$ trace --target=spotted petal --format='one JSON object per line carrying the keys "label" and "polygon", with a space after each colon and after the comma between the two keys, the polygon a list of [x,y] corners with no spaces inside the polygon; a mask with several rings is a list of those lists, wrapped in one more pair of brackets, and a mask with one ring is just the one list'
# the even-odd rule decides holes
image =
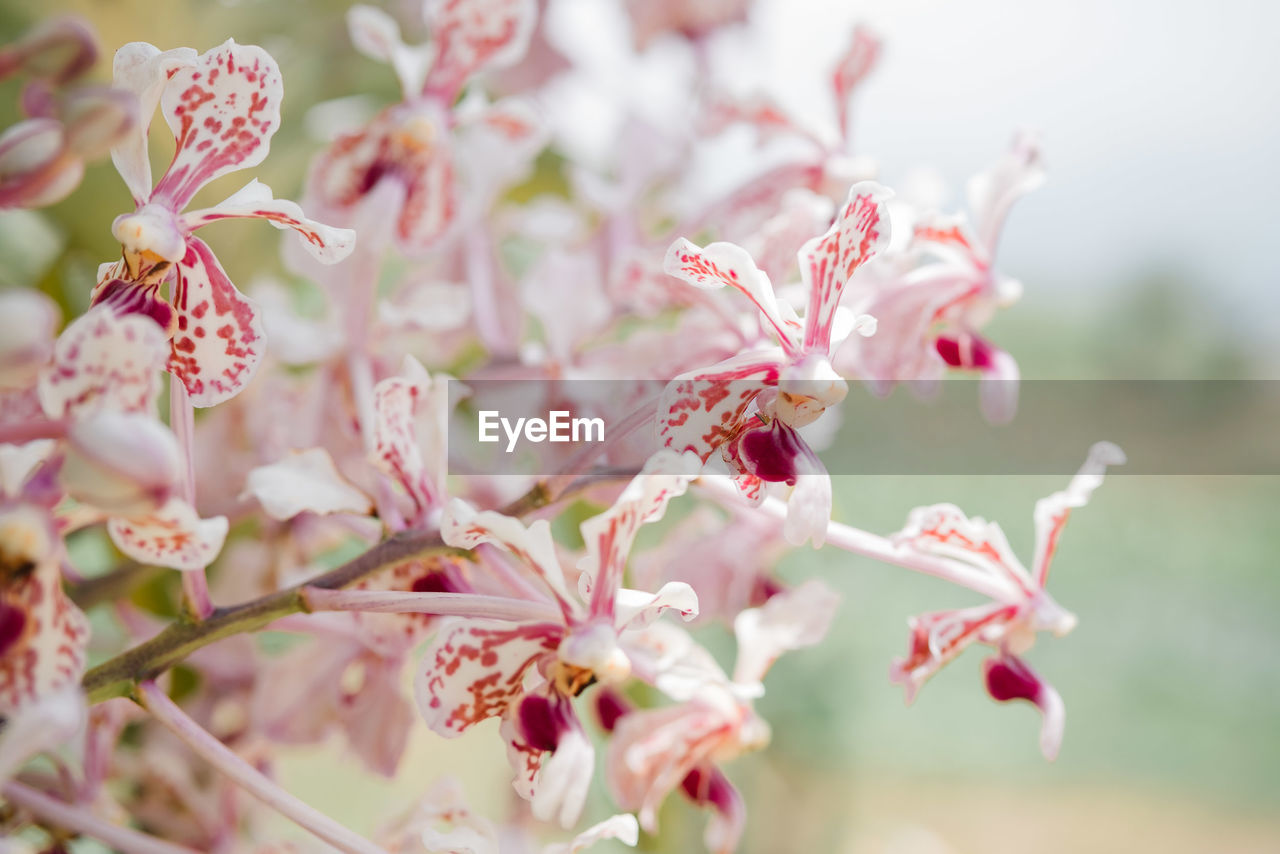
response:
{"label": "spotted petal", "polygon": [[255,305],[235,288],[209,247],[197,237],[189,237],[185,258],[178,264],[172,302],[177,314],[177,330],[173,338],[169,369],[182,380],[195,406],[212,407],[234,396],[248,384],[263,354],[265,341],[262,323]]}
{"label": "spotted petal", "polygon": [[197,54],[192,48],[180,48],[162,52],[153,45],[143,42],[131,42],[117,50],[113,64],[114,85],[138,96],[139,102],[139,123],[134,132],[112,148],[112,160],[131,193],[136,205],[141,206],[149,200],[152,192],[152,178],[147,143],[147,137],[154,112],[169,79],[178,69],[195,63]]}
{"label": "spotted petal", "polygon": [[262,48],[251,45],[239,45],[230,39],[221,46],[200,56],[193,64],[180,67],[172,73],[160,99],[163,113],[177,140],[174,159],[156,187],[152,200],[164,202],[171,210],[182,210],[201,187],[222,175],[261,163],[267,155],[270,139],[279,125],[283,87],[279,69],[274,59]]}
{"label": "spotted petal", "polygon": [[1116,445],[1106,442],[1099,442],[1092,447],[1084,464],[1065,490],[1054,493],[1036,503],[1034,513],[1036,541],[1033,575],[1038,586],[1044,588],[1060,535],[1072,510],[1086,505],[1095,489],[1102,484],[1107,466],[1124,464],[1125,460],[1124,452]]}
{"label": "spotted petal", "polygon": [[979,517],[968,518],[956,505],[939,504],[915,509],[909,515],[907,526],[892,538],[900,546],[906,546],[925,553],[953,558],[979,570],[998,584],[1007,587],[1012,595],[1030,594],[1034,588],[1032,580],[1012,550],[1000,526]]}
{"label": "spotted petal", "polygon": [[455,737],[482,720],[504,714],[509,704],[522,693],[524,675],[542,656],[553,654],[561,640],[563,628],[555,624],[513,625],[485,620],[450,620],[442,626],[426,652],[415,682],[415,694],[420,712],[432,730],[446,737]]}
{"label": "spotted petal", "polygon": [[453,499],[449,504],[440,525],[441,536],[446,543],[457,548],[471,549],[482,544],[491,544],[514,555],[542,580],[558,600],[562,609],[568,612],[570,597],[556,551],[549,523],[545,520],[537,520],[526,527],[520,520],[495,511],[478,511],[461,499]]}
{"label": "spotted petal", "polygon": [[728,286],[738,290],[749,298],[775,332],[783,349],[789,354],[797,352],[799,343],[796,331],[784,316],[768,276],[756,266],[749,253],[733,243],[719,242],[700,247],[681,237],[671,245],[665,258],[664,269],[669,274],[699,288],[710,289]]}
{"label": "spotted petal", "polygon": [[109,307],[100,306],[92,309],[68,325],[55,344],[52,363],[40,377],[38,388],[42,406],[49,417],[80,416],[96,410],[108,410],[153,414],[160,391],[160,379],[168,349],[164,333],[156,323],[142,315],[118,315]]}
{"label": "spotted petal", "polygon": [[763,390],[777,385],[781,371],[783,352],[775,349],[745,353],[711,367],[688,372],[673,379],[664,390],[659,407],[658,434],[662,445],[677,451],[692,450],[705,462],[712,452],[728,441],[741,426],[746,409]]}
{"label": "spotted petal", "polygon": [[467,79],[482,69],[505,67],[518,61],[525,53],[536,22],[537,6],[535,0],[429,0],[426,15],[437,50],[436,57],[428,75],[425,92],[439,98],[442,103],[451,104]]}
{"label": "spotted petal", "polygon": [[112,540],[123,553],[140,563],[184,570],[200,570],[209,565],[216,557],[221,549],[228,530],[228,522],[224,515],[202,520],[190,505],[180,499],[172,498],[167,504],[154,514],[133,519],[111,519],[106,527]]}
{"label": "spotted petal", "polygon": [[691,453],[679,454],[665,449],[656,453],[607,511],[584,522],[581,529],[587,552],[578,567],[583,571],[579,583],[580,594],[589,599],[592,614],[612,617],[614,613],[614,600],[621,585],[626,562],[636,535],[642,525],[662,518],[670,498],[683,494],[689,482],[698,475],[701,465],[696,455]]}
{"label": "spotted petal", "polygon": [[852,94],[872,70],[878,60],[882,47],[882,41],[863,24],[854,28],[849,45],[841,57],[833,73],[832,81],[838,114],[839,129],[843,136],[849,133],[848,119],[850,98]]}
{"label": "spotted petal", "polygon": [[884,203],[891,195],[890,191],[875,182],[861,182],[851,187],[846,200],[833,223],[826,233],[807,242],[801,249],[799,255],[801,277],[808,294],[804,334],[804,348],[827,354],[831,348],[832,326],[843,289],[858,267],[887,246],[890,236],[888,213]]}
{"label": "spotted petal", "polygon": [[309,253],[322,263],[333,264],[348,256],[354,247],[355,233],[352,229],[332,227],[306,217],[299,205],[287,199],[274,199],[271,188],[255,179],[230,197],[211,208],[190,212],[181,217],[187,229],[192,230],[224,218],[257,218],[266,220],[279,229],[291,228],[298,234]]}
{"label": "spotted petal", "polygon": [[907,657],[894,660],[890,672],[890,681],[903,684],[907,702],[911,703],[922,684],[971,644],[980,640],[995,640],[1008,622],[1017,612],[1018,606],[999,603],[990,603],[970,608],[927,613],[910,619],[910,641]]}
{"label": "spotted petal", "polygon": [[374,465],[401,485],[412,500],[420,516],[439,507],[444,498],[444,479],[447,462],[447,424],[449,412],[449,378],[443,374],[433,378],[413,357],[407,357],[400,376],[384,379],[374,388],[373,448],[371,458]]}

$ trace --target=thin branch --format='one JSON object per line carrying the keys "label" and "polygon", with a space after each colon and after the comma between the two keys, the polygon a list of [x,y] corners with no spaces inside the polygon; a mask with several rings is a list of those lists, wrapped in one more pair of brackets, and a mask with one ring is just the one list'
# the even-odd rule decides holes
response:
{"label": "thin branch", "polygon": [[144,682],[138,688],[138,701],[162,724],[216,769],[262,802],[329,844],[349,854],[387,854],[383,849],[297,798],[272,781],[191,719],[153,682]]}
{"label": "thin branch", "polygon": [[42,824],[96,839],[122,854],[199,854],[194,849],[161,840],[127,827],[111,823],[94,815],[83,808],[57,799],[47,794],[18,782],[12,781],[4,784],[0,791],[6,800],[30,813]]}
{"label": "thin branch", "polygon": [[126,561],[116,568],[104,574],[68,585],[67,592],[73,603],[83,610],[88,610],[100,604],[128,597],[139,585],[168,571],[161,567],[144,565],[131,561]]}
{"label": "thin branch", "polygon": [[415,613],[445,616],[458,616],[519,622],[554,621],[561,619],[561,611],[549,603],[507,597],[445,592],[435,593],[419,592],[350,590],[332,590],[307,586],[301,592],[307,611],[352,611],[386,613]]}
{"label": "thin branch", "polygon": [[[84,677],[83,686],[91,703],[130,694],[137,682],[153,679],[197,650],[219,639],[264,628],[279,618],[306,610],[302,592],[305,587],[335,590],[347,587],[375,573],[411,561],[445,553],[468,554],[444,544],[437,531],[407,531],[396,534],[350,561],[311,580],[239,605],[218,608],[202,621],[178,620],[152,638],[91,669]],[[585,475],[564,486],[539,483],[500,512],[512,516],[521,516],[547,506],[568,495],[602,482],[631,477],[635,472],[615,470]]]}

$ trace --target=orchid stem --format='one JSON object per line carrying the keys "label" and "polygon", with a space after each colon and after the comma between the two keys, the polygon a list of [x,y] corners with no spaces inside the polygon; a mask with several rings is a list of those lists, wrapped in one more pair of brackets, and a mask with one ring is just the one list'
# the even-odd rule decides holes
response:
{"label": "orchid stem", "polygon": [[198,854],[194,849],[164,841],[124,826],[111,823],[92,814],[82,807],[67,803],[16,781],[12,781],[4,784],[0,791],[8,802],[29,812],[41,823],[98,840],[121,854]]}
{"label": "orchid stem", "polygon": [[216,769],[265,804],[291,820],[323,841],[348,854],[387,854],[383,849],[297,798],[269,779],[185,714],[154,682],[144,682],[139,686],[138,700],[158,721]]}
{"label": "orchid stem", "polygon": [[[180,486],[183,499],[194,508],[196,495],[195,467],[193,450],[194,428],[194,408],[184,384],[175,374],[170,376],[170,425],[179,446],[183,467]],[[182,581],[185,609],[194,619],[203,620],[213,611],[204,568],[183,572]]]}
{"label": "orchid stem", "polygon": [[307,611],[353,611],[387,613],[415,613],[445,616],[457,616],[520,622],[529,622],[560,619],[560,611],[550,604],[513,598],[465,593],[341,590],[307,587],[300,592]]}
{"label": "orchid stem", "polygon": [[[957,561],[943,557],[925,554],[903,548],[886,537],[868,532],[839,522],[829,521],[825,543],[854,554],[945,580],[974,591],[998,601],[1005,601],[1010,597],[1008,588],[994,582],[978,570],[972,569]],[[730,481],[723,477],[702,477],[697,483],[703,491],[729,506],[740,507],[745,501]],[[755,510],[778,520],[786,520],[788,507],[786,503],[774,497],[767,497]]]}

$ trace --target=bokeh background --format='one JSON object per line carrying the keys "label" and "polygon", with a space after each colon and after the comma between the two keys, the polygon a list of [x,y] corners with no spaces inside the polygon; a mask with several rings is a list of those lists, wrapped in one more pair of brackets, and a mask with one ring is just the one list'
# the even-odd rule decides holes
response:
{"label": "bokeh background", "polygon": [[[1081,617],[1071,637],[1041,639],[1030,660],[1062,693],[1069,709],[1066,739],[1058,762],[1044,763],[1036,747],[1037,716],[1028,708],[997,706],[981,690],[978,653],[964,656],[931,682],[909,710],[887,678],[889,660],[905,649],[907,615],[970,602],[962,591],[831,550],[793,553],[782,566],[789,580],[821,575],[846,596],[835,630],[822,647],[788,656],[772,671],[760,710],[773,726],[773,746],[727,769],[746,795],[751,817],[744,851],[903,854],[1062,852],[1280,852],[1280,594],[1276,477],[1140,477],[1117,475],[1070,522],[1051,581],[1054,597]],[[931,167],[961,206],[963,179],[992,161],[1017,127],[1043,130],[1050,183],[1018,205],[1003,239],[1001,267],[1025,283],[1023,302],[997,319],[991,336],[1016,355],[1026,378],[1277,378],[1280,268],[1275,200],[1280,189],[1280,67],[1272,44],[1280,7],[1265,0],[1080,2],[766,0],[756,5],[756,30],[725,55],[740,59],[740,86],[766,85],[796,110],[823,122],[825,70],[854,20],[868,20],[887,40],[882,63],[857,98],[856,143],[891,186]],[[91,19],[107,52],[131,39],[206,50],[229,37],[264,45],[279,61],[287,84],[282,127],[257,175],[284,197],[297,197],[319,123],[307,109],[321,100],[360,94],[375,106],[397,97],[391,73],[350,50],[342,20],[345,3],[295,0],[0,2],[0,41],[8,41],[39,15],[72,10]],[[371,778],[338,746],[287,752],[283,782],[313,804],[366,833],[445,773],[460,777],[475,805],[496,812],[511,794],[500,742],[487,727],[447,744],[420,727],[396,784]],[[41,286],[74,314],[84,309],[97,263],[117,255],[108,224],[131,203],[110,164],[98,164],[70,200],[38,213],[0,214],[0,284]],[[1032,503],[1065,482],[1061,477],[919,477],[838,477],[836,517],[879,532],[896,530],[914,505],[946,500],[1002,523],[1017,550],[1030,552]],[[607,129],[610,86],[635,94],[637,109],[660,109],[663,85],[628,89],[629,82],[683,61],[679,45],[659,42],[643,60],[627,56],[616,0],[553,1],[556,31],[594,74],[571,93]],[[279,270],[277,234],[249,223],[214,225],[221,258],[235,282]],[[696,851],[704,817],[674,797],[662,815],[663,837],[642,840],[642,850]],[[18,88],[0,84],[0,124],[9,125]],[[238,188],[235,175],[204,191],[210,202]],[[707,643],[727,653],[725,633],[711,628]]]}

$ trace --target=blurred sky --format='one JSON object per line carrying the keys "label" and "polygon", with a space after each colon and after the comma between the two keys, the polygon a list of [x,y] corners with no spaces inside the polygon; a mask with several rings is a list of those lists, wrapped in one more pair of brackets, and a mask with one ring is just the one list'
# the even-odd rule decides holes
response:
{"label": "blurred sky", "polygon": [[[963,204],[963,181],[997,157],[1018,127],[1042,130],[1051,182],[1022,203],[1012,216],[1002,246],[1002,268],[1028,284],[1027,300],[1050,308],[1085,302],[1104,310],[1108,296],[1155,272],[1180,279],[1226,313],[1229,326],[1276,356],[1280,349],[1268,341],[1280,303],[1280,221],[1273,208],[1280,183],[1280,64],[1273,38],[1280,25],[1280,4],[1263,0],[1227,0],[1213,4],[1182,0],[1078,0],[1071,2],[988,0],[756,0],[755,32],[716,52],[716,58],[731,65],[743,89],[764,85],[791,109],[823,125],[835,124],[824,82],[855,21],[865,21],[884,37],[887,49],[855,105],[855,148],[880,162],[885,183],[900,184],[913,167],[933,166],[954,189],[949,206]],[[578,47],[604,68],[619,27],[608,19],[612,4],[583,0],[564,0],[562,22],[592,32],[595,47]],[[649,66],[679,63],[673,44],[655,46]]]}

